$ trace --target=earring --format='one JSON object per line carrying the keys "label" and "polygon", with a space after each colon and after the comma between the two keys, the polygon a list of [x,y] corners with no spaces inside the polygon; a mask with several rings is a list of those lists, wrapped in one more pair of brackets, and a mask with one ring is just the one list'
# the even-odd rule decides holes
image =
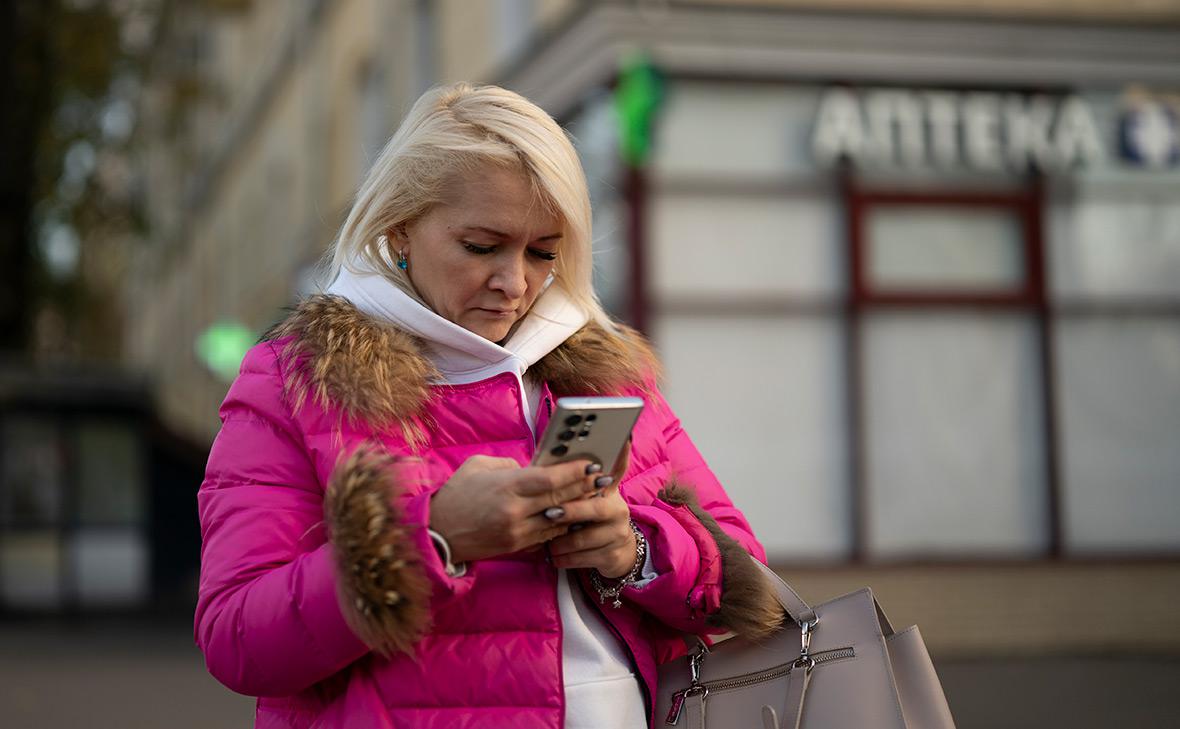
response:
{"label": "earring", "polygon": [[405,271],[408,269],[408,260],[403,249],[398,251],[398,259],[396,265],[400,270]]}

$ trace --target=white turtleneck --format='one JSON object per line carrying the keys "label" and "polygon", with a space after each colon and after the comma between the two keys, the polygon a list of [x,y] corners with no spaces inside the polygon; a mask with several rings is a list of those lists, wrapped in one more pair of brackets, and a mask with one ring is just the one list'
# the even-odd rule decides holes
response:
{"label": "white turtleneck", "polygon": [[[528,368],[587,323],[588,317],[559,286],[549,286],[539,297],[509,339],[501,346],[457,325],[418,303],[381,274],[350,271],[346,266],[326,292],[347,298],[362,312],[387,321],[425,341],[426,353],[448,385],[476,382],[504,372],[513,372],[520,385],[522,411],[534,436],[540,387],[524,376]],[[562,664],[566,706],[565,729],[642,728],[647,726],[642,693],[624,650],[567,569],[558,571],[557,594],[562,626]],[[649,554],[636,587],[641,587],[656,577]]]}

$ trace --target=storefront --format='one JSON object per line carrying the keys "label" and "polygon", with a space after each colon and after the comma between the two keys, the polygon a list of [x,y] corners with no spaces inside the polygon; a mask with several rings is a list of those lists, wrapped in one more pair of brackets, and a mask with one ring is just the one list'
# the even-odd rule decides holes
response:
{"label": "storefront", "polygon": [[4,368],[0,373],[0,616],[142,612],[150,609],[190,611],[200,545],[193,494],[203,471],[205,450],[176,437],[156,420],[143,382],[105,372],[72,372],[53,375]]}
{"label": "storefront", "polygon": [[[1153,29],[665,7],[651,13],[613,5],[588,11],[544,44],[506,80],[566,119],[583,152],[595,199],[600,289],[609,306],[651,333],[668,367],[666,390],[688,428],[779,564],[1175,558],[1180,554],[1180,452],[1173,446],[1180,422],[1180,48],[1175,31]],[[653,97],[650,157],[635,170],[618,163],[617,63],[640,49],[663,77]]]}

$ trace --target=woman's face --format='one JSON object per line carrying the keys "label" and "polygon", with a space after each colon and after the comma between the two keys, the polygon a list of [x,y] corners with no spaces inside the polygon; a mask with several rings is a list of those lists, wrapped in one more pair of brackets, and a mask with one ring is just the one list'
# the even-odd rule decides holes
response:
{"label": "woman's face", "polygon": [[418,292],[436,313],[464,328],[494,342],[502,341],[514,323],[528,311],[554,268],[563,228],[562,221],[537,200],[527,179],[520,172],[488,166],[454,183],[448,203],[435,206],[392,240],[408,260],[408,274]]}

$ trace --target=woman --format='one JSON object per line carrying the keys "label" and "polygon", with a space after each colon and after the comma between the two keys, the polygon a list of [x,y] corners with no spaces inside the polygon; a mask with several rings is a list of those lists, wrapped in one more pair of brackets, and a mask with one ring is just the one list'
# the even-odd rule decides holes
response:
{"label": "woman", "polygon": [[[249,352],[221,410],[222,424],[198,498],[204,543],[195,636],[212,674],[233,690],[258,697],[257,727],[641,727],[651,725],[657,663],[684,652],[682,636],[731,629],[753,635],[775,626],[782,616],[745,553],[764,559],[763,551],[657,391],[655,358],[637,334],[609,320],[591,290],[590,211],[585,179],[573,147],[555,122],[526,99],[502,89],[461,84],[424,94],[377,159],[334,245],[329,290],[302,303]],[[526,467],[557,395],[641,395],[646,406],[633,432],[630,460],[611,475],[585,460],[548,467]]]}

